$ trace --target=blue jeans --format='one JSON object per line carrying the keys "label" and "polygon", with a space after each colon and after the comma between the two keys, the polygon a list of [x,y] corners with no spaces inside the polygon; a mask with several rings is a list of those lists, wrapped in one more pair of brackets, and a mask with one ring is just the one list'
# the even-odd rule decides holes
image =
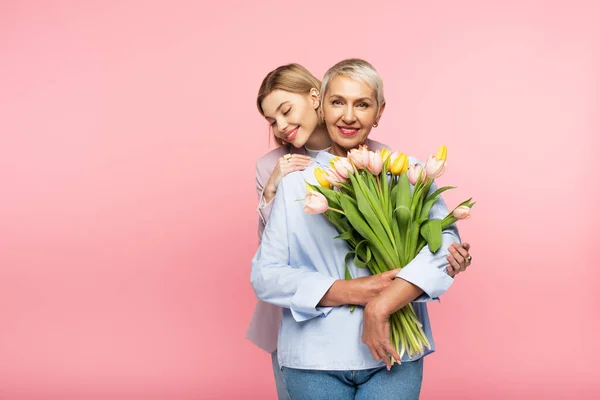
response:
{"label": "blue jeans", "polygon": [[279,400],[291,400],[288,394],[284,383],[281,369],[278,362],[277,353],[276,349],[271,355],[272,359],[272,363],[275,380],[277,395]]}
{"label": "blue jeans", "polygon": [[417,400],[420,394],[423,372],[423,358],[412,362],[404,362],[400,364],[395,364],[389,372],[385,367],[372,369],[351,371],[327,371],[295,369],[284,367],[282,370],[288,393],[293,400],[387,400]]}

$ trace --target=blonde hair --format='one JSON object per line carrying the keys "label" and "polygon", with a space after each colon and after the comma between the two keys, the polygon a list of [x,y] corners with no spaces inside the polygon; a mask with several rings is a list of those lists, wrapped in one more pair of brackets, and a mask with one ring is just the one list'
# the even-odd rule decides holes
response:
{"label": "blonde hair", "polygon": [[321,100],[321,104],[324,104],[324,97],[331,81],[338,76],[346,76],[357,81],[367,83],[375,92],[375,96],[379,109],[385,102],[382,78],[372,65],[365,60],[353,58],[340,61],[329,69],[325,74],[322,81],[320,94]]}
{"label": "blonde hair", "polygon": [[[264,112],[261,104],[268,95],[275,90],[281,90],[294,93],[303,94],[308,94],[313,88],[318,90],[321,86],[321,81],[318,79],[305,68],[298,64],[293,63],[281,66],[270,72],[267,75],[263,80],[260,86],[257,97],[257,106],[260,114],[264,116]],[[274,136],[277,143],[285,146],[285,142]]]}

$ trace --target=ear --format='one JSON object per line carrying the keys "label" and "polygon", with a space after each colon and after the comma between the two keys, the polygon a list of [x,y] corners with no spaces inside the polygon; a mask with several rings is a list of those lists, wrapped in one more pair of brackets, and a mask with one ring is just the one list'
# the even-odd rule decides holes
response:
{"label": "ear", "polygon": [[384,111],[386,104],[387,103],[384,103],[379,107],[377,119],[376,118],[377,122],[378,123]]}
{"label": "ear", "polygon": [[316,88],[312,88],[310,91],[310,96],[313,102],[313,107],[315,110],[319,108],[320,104],[320,101],[319,92]]}

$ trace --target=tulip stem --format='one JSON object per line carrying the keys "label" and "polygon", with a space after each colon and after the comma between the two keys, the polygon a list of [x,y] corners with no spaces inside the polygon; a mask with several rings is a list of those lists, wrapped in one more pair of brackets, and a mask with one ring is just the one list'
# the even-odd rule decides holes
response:
{"label": "tulip stem", "polygon": [[331,207],[328,207],[328,210],[334,211],[339,213],[343,215],[345,215],[345,213],[341,210]]}

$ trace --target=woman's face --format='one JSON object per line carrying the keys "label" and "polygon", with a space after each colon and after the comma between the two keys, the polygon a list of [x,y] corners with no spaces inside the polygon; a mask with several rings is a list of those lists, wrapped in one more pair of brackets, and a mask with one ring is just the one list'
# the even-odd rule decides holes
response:
{"label": "woman's face", "polygon": [[354,80],[346,76],[339,75],[332,79],[325,94],[323,108],[323,114],[327,128],[332,141],[346,151],[365,143],[374,124],[379,120],[385,105],[378,107],[375,91],[366,83]]}
{"label": "woman's face", "polygon": [[290,92],[282,90],[275,90],[265,97],[261,104],[264,115],[267,120],[271,125],[275,136],[291,144],[297,148],[303,147],[317,126],[319,121],[317,111],[319,104],[318,93],[315,89],[308,94],[302,94]]}

